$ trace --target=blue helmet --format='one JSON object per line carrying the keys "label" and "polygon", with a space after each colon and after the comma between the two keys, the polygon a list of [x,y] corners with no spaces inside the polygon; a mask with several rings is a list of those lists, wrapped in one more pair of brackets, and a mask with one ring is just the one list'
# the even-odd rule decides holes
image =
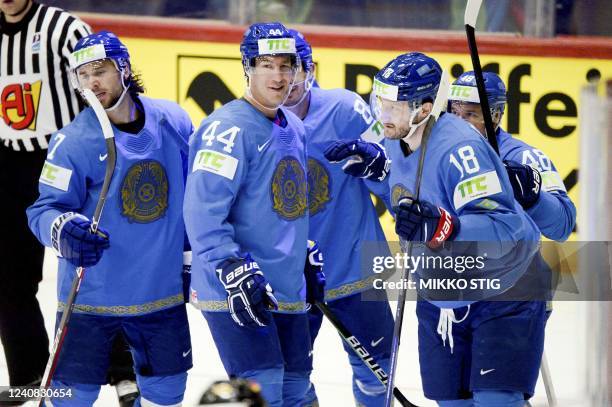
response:
{"label": "blue helmet", "polygon": [[108,59],[112,60],[120,72],[126,68],[130,68],[130,56],[127,48],[114,33],[107,31],[101,31],[82,38],[77,42],[71,56],[71,67],[74,71],[80,66],[97,60]]}
{"label": "blue helmet", "polygon": [[419,52],[412,52],[400,55],[391,61],[375,75],[373,89],[373,93],[386,99],[397,101],[407,101],[413,104],[413,106],[419,106],[426,101],[434,102],[439,86],[442,73],[442,69],[438,63],[433,59]]}
{"label": "blue helmet", "polygon": [[[477,88],[475,76],[473,71],[467,71],[458,77],[453,83],[450,90],[449,101],[459,101],[471,103],[480,103]],[[493,111],[498,110],[503,114],[507,100],[505,83],[501,79],[496,73],[484,71],[483,75],[487,97],[490,109]]]}
{"label": "blue helmet", "polygon": [[256,23],[251,25],[245,32],[240,47],[243,65],[246,68],[250,66],[254,66],[254,61],[256,57],[264,55],[287,55],[292,56],[292,63],[297,66],[297,53],[294,38],[285,26],[279,22],[274,22],[270,23]]}
{"label": "blue helmet", "polygon": [[295,44],[298,55],[301,61],[303,67],[305,71],[311,71],[314,64],[312,58],[312,50],[311,46],[305,38],[303,34],[298,31],[294,29],[289,29],[290,34],[292,35],[295,40]]}

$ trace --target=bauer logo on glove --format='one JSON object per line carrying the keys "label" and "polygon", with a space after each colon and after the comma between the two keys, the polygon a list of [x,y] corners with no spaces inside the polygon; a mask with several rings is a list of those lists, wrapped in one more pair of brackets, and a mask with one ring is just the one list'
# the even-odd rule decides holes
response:
{"label": "bauer logo on glove", "polygon": [[95,234],[91,232],[91,221],[84,216],[80,214],[72,212],[67,212],[57,217],[52,224],[51,231],[51,237],[52,247],[58,256],[64,258],[76,267],[91,267],[97,264],[100,260],[104,251],[110,247],[108,232],[99,227]]}
{"label": "bauer logo on glove", "polygon": [[248,253],[244,258],[233,258],[222,262],[216,271],[227,293],[227,302],[232,319],[240,326],[253,327],[262,327],[271,322],[270,309],[278,309],[278,302],[273,294],[272,288],[265,278],[257,263]]}

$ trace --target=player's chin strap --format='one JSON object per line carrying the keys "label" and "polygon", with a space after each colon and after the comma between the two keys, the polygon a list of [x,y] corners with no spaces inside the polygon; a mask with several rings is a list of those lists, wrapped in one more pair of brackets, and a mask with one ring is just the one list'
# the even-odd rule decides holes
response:
{"label": "player's chin strap", "polygon": [[315,77],[312,75],[312,71],[308,71],[306,77],[303,81],[296,83],[293,84],[292,87],[302,86],[300,85],[304,84],[304,92],[300,99],[298,101],[291,105],[284,104],[285,107],[289,108],[293,108],[299,106],[308,95],[313,85]]}
{"label": "player's chin strap", "polygon": [[114,104],[110,107],[105,109],[106,112],[113,112],[122,102],[129,88],[129,83],[127,86],[125,83],[123,70],[120,71],[121,77],[121,82],[123,90],[120,96]]}
{"label": "player's chin strap", "polygon": [[453,323],[460,323],[464,321],[468,316],[470,311],[470,305],[468,305],[466,313],[464,317],[459,320],[456,319],[453,309],[441,308],[440,311],[440,315],[437,329],[437,333],[441,336],[444,347],[448,336],[451,353],[453,353],[454,343],[452,332],[452,327]]}
{"label": "player's chin strap", "polygon": [[422,110],[422,106],[412,111],[409,121],[410,125],[410,129],[406,136],[402,137],[402,139],[409,147],[412,152],[416,150],[420,145],[420,137],[413,137],[419,128],[420,128],[428,122],[428,120],[432,113],[431,111],[425,118],[418,123],[414,124],[414,121],[417,116]]}
{"label": "player's chin strap", "polygon": [[426,124],[428,120],[432,113],[431,110],[426,117],[419,122],[415,124],[414,122],[417,116],[422,110],[422,106],[412,111],[409,121],[410,125],[410,129],[407,135],[402,138],[407,144],[408,141],[415,133],[420,127]]}

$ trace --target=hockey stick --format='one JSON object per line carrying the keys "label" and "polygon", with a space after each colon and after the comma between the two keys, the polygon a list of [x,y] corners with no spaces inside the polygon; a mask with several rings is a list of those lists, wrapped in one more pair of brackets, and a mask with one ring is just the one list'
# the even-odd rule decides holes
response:
{"label": "hockey stick", "polygon": [[550,371],[547,360],[545,351],[543,351],[540,369],[545,389],[549,407],[555,407],[557,404],[556,395],[552,381]]}
{"label": "hockey stick", "polygon": [[[483,114],[488,141],[499,157],[500,155],[494,127],[485,87],[484,80],[475,35],[475,28],[476,22],[482,2],[482,0],[468,0],[466,7],[464,18],[465,27],[471,59],[478,91],[480,103]],[[550,374],[546,357],[543,352],[540,370],[544,384],[549,405],[551,407],[556,406],[556,397]]]}
{"label": "hockey stick", "polygon": [[[444,70],[442,73],[439,86],[430,116],[423,132],[420,148],[420,152],[415,183],[415,201],[419,199],[425,155],[429,136],[437,120],[442,112],[446,110],[448,98],[449,84],[448,73]],[[399,294],[395,318],[391,356],[391,367],[385,402],[385,407],[390,407],[392,400],[392,393],[391,389],[394,388],[394,381],[397,364],[405,304],[407,293],[407,289],[403,288]],[[409,277],[409,269],[405,267],[402,271],[401,281],[407,281]],[[412,251],[412,243],[410,240],[407,244],[405,251],[410,258]],[[402,250],[404,245],[402,243]]]}
{"label": "hockey stick", "polygon": [[468,0],[464,16],[465,26],[469,49],[476,81],[479,98],[484,120],[487,138],[491,146],[499,157],[499,150],[494,127],[490,113],[490,109],[486,93],[483,75],[478,52],[475,35],[475,27],[482,0]]}
{"label": "hockey stick", "polygon": [[[106,162],[105,176],[96,207],[92,218],[91,229],[91,233],[96,233],[100,219],[105,203],[106,197],[115,167],[116,155],[114,136],[109,119],[104,109],[93,92],[90,89],[84,88],[82,94],[92,108],[100,124],[105,140],[108,156]],[[80,286],[85,274],[85,269],[82,267],[78,267],[69,292],[62,316],[56,332],[52,348],[41,384],[41,389],[46,389],[50,387],[50,384],[58,362],[62,347],[68,328],[68,324],[74,308],[74,304],[78,294]],[[42,407],[45,401],[45,397],[42,397],[39,406]]]}
{"label": "hockey stick", "polygon": [[[331,309],[323,302],[317,301],[315,304],[319,309],[327,318],[336,329],[342,338],[349,346],[353,351],[363,362],[383,385],[386,387],[388,386],[388,375],[384,369],[380,366],[369,352],[335,315]],[[395,397],[403,407],[418,407],[409,401],[397,387],[394,387],[392,391]]]}

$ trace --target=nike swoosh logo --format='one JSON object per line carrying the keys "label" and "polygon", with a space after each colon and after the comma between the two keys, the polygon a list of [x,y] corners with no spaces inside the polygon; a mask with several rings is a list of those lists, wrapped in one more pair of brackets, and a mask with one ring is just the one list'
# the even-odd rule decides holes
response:
{"label": "nike swoosh logo", "polygon": [[480,375],[482,376],[492,372],[497,369],[493,369],[485,370],[481,369],[480,371]]}
{"label": "nike swoosh logo", "polygon": [[182,352],[182,356],[184,357],[188,356],[191,352],[192,349],[190,348],[188,351],[184,352]]}
{"label": "nike swoosh logo", "polygon": [[108,153],[103,155],[101,154],[99,155],[99,159],[101,162],[105,161],[108,156]]}
{"label": "nike swoosh logo", "polygon": [[372,347],[376,347],[384,338],[384,337],[385,336],[381,337],[377,340],[375,341],[371,341],[371,345]]}
{"label": "nike swoosh logo", "polygon": [[272,140],[272,138],[270,138],[270,139],[266,141],[262,146],[258,145],[258,147],[257,147],[259,152],[262,152],[269,144]]}

